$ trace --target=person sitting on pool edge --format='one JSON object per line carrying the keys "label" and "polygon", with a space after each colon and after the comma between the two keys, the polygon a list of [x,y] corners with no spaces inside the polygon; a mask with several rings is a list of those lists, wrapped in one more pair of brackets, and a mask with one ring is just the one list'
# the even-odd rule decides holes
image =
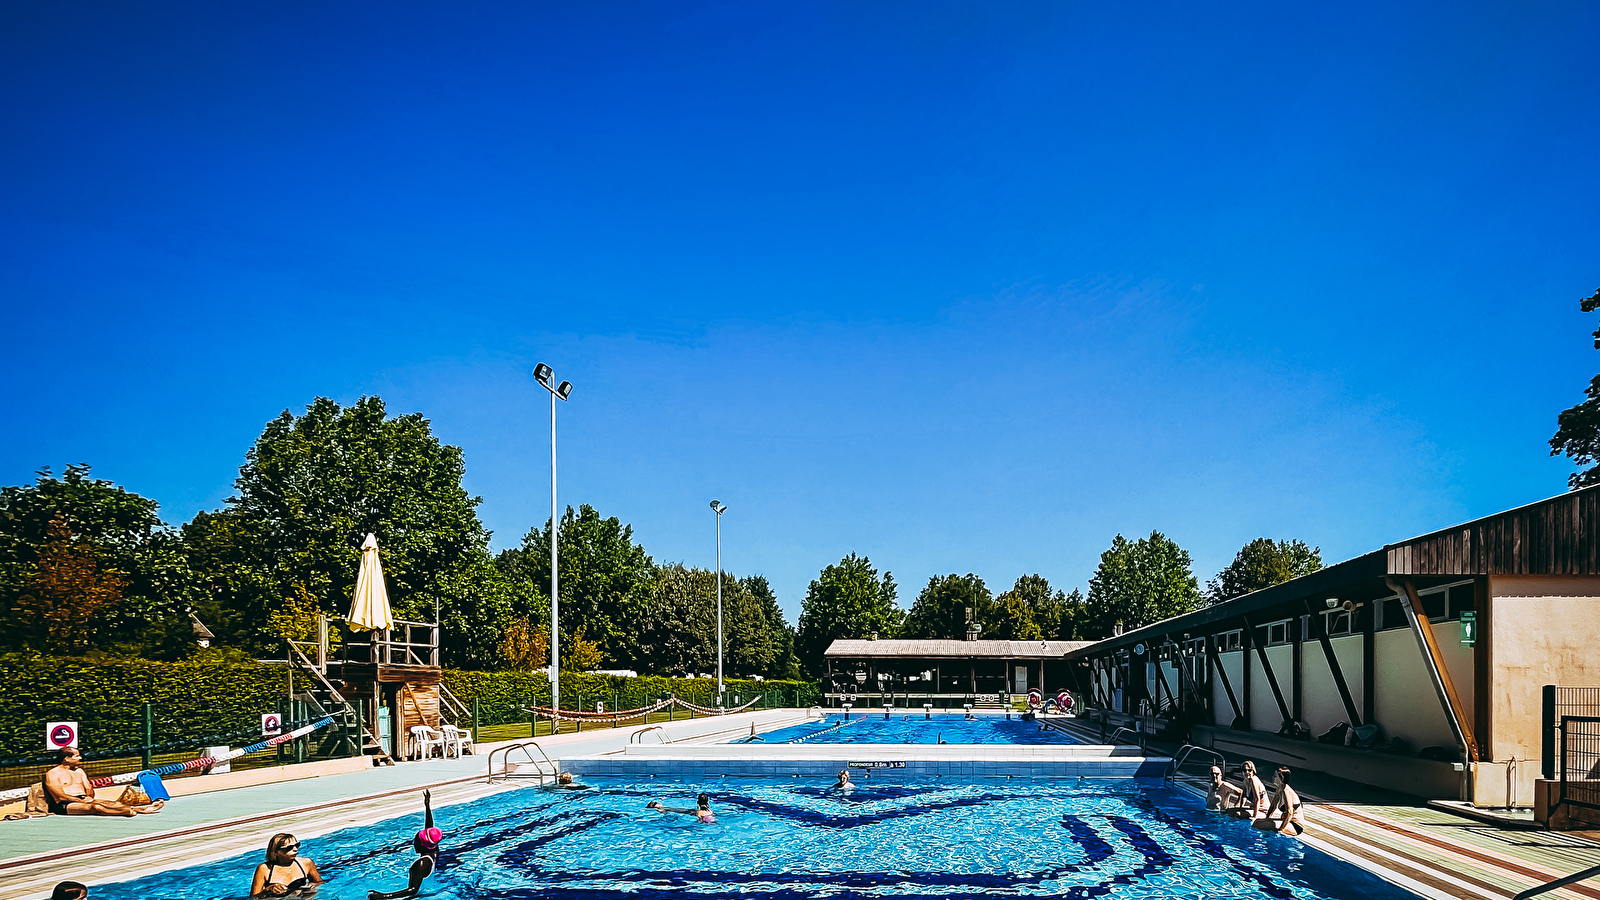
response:
{"label": "person sitting on pool edge", "polygon": [[51,813],[61,815],[98,815],[131,817],[143,813],[156,813],[162,809],[164,802],[159,800],[146,805],[130,806],[117,801],[97,799],[91,782],[82,768],[82,756],[76,747],[59,748],[59,764],[48,771],[43,778],[43,787],[48,808]]}
{"label": "person sitting on pool edge", "polygon": [[278,833],[270,839],[266,849],[265,862],[256,868],[253,878],[250,893],[251,897],[281,896],[295,892],[311,885],[321,884],[323,880],[313,860],[299,855],[300,843],[291,833]]}
{"label": "person sitting on pool edge", "polygon": [[1297,836],[1304,833],[1303,804],[1297,793],[1290,786],[1290,770],[1286,767],[1281,767],[1277,770],[1275,782],[1276,793],[1271,806],[1264,816],[1255,819],[1252,823],[1255,828],[1263,830],[1292,833]]}
{"label": "person sitting on pool edge", "polygon": [[431,805],[431,791],[424,790],[425,821],[424,828],[418,832],[413,841],[413,848],[419,857],[410,865],[407,889],[388,893],[368,890],[368,900],[407,900],[417,895],[425,879],[436,871],[438,864],[439,846],[442,840],[442,831],[435,827]]}
{"label": "person sitting on pool edge", "polygon": [[63,881],[54,886],[51,900],[87,900],[89,889],[84,883],[73,881]]}
{"label": "person sitting on pool edge", "polygon": [[711,812],[707,793],[700,793],[697,798],[697,807],[693,809],[686,809],[666,806],[654,800],[647,804],[647,808],[665,812],[694,815],[701,824],[712,824],[716,822],[715,815]]}
{"label": "person sitting on pool edge", "polygon": [[1251,760],[1245,760],[1242,766],[1243,789],[1235,807],[1224,807],[1224,811],[1239,818],[1254,820],[1265,815],[1268,808],[1268,801],[1265,787],[1257,774],[1255,763]]}

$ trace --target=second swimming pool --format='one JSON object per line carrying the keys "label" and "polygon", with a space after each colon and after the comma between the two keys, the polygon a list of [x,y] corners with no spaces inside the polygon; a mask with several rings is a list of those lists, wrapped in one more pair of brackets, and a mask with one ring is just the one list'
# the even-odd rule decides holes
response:
{"label": "second swimming pool", "polygon": [[[836,714],[823,719],[759,734],[760,743],[783,743],[958,744],[1075,744],[1082,743],[1062,731],[1014,716],[1009,719],[996,715],[980,715],[968,720],[963,714],[937,714],[927,717],[922,713],[893,713],[886,720],[882,713],[853,713],[847,716]],[[741,737],[738,742],[751,741]]]}

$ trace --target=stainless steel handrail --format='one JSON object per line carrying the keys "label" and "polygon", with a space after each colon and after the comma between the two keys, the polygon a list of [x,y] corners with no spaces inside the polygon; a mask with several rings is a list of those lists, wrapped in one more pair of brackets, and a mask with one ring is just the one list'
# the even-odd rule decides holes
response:
{"label": "stainless steel handrail", "polygon": [[649,732],[659,732],[658,736],[662,743],[672,743],[671,739],[665,736],[665,730],[662,726],[654,725],[639,729],[631,733],[629,737],[629,744],[639,743],[643,742],[642,735]]}
{"label": "stainless steel handrail", "polygon": [[1595,866],[1533,888],[1521,892],[1515,895],[1513,900],[1526,900],[1537,895],[1564,887],[1593,877],[1600,876],[1600,866]]}
{"label": "stainless steel handrail", "polygon": [[[502,754],[502,770],[500,775],[503,780],[511,777],[510,771],[509,753],[513,750],[521,750],[534,767],[541,778],[547,776],[553,777],[559,774],[559,766],[554,762],[537,742],[529,740],[494,749],[489,753],[487,780],[491,784],[495,782],[494,758],[497,753]],[[530,746],[539,750],[544,764],[549,766],[550,771],[546,772],[540,765],[540,760],[534,759],[527,749]]]}
{"label": "stainless steel handrail", "polygon": [[1191,744],[1185,744],[1176,756],[1164,778],[1167,782],[1174,780],[1188,756],[1197,751],[1208,754],[1216,759],[1219,765],[1225,769],[1227,765],[1226,760],[1221,754],[1213,749]]}

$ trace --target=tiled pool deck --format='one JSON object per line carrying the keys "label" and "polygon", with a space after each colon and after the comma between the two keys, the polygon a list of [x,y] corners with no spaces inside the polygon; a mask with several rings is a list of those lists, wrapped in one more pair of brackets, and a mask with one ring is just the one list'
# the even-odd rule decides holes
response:
{"label": "tiled pool deck", "polygon": [[[128,819],[53,817],[0,824],[0,900],[47,897],[53,883],[71,878],[94,885],[260,850],[269,834],[287,830],[304,838],[420,810],[420,789],[431,786],[437,807],[460,803],[509,787],[484,783],[489,745],[463,760],[434,760],[177,798],[161,814]],[[628,744],[639,729],[622,728],[541,738],[538,743],[572,771],[631,775],[626,766],[659,767],[669,774],[707,777],[785,774],[827,777],[848,762],[890,764],[880,776],[897,778],[958,777],[981,778],[1023,774],[1072,775],[1071,766],[1099,767],[1094,774],[1109,775],[1119,766],[1142,776],[1165,766],[1129,747],[1037,746],[730,745],[717,742],[805,720],[802,710],[775,710],[674,723],[664,727],[673,744]],[[1507,900],[1519,891],[1600,862],[1600,836],[1505,829],[1424,806],[1346,798],[1329,787],[1330,800],[1318,800],[1307,780],[1307,845],[1357,862],[1425,896]],[[1600,900],[1600,884],[1582,883],[1544,896]]]}

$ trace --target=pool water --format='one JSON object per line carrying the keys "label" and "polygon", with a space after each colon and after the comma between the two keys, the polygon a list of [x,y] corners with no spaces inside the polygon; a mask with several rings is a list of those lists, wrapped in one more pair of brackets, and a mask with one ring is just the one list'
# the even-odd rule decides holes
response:
{"label": "pool water", "polygon": [[[844,795],[827,785],[788,779],[643,780],[595,779],[589,790],[523,789],[437,810],[437,822],[446,835],[439,868],[420,896],[445,900],[583,900],[674,897],[738,900],[853,900],[857,898],[972,898],[997,896],[1091,898],[1227,898],[1413,900],[1415,896],[1287,837],[1255,831],[1247,824],[1205,811],[1199,798],[1150,780],[991,779],[907,784],[879,776]],[[365,900],[367,889],[394,890],[404,887],[411,837],[421,825],[421,813],[304,841],[302,852],[315,860],[328,879],[317,900]],[[96,900],[202,900],[243,897],[260,853],[94,889]],[[718,822],[700,825],[693,817],[645,810],[649,799],[690,808],[699,790],[710,792]]]}
{"label": "pool water", "polygon": [[[938,744],[941,740],[950,744],[1074,744],[1081,743],[1058,729],[1041,726],[1038,722],[1023,721],[1020,717],[978,716],[970,720],[959,714],[934,715],[929,718],[920,713],[893,714],[886,720],[882,714],[858,713],[847,716],[831,715],[824,719],[759,734],[760,743],[873,743]],[[742,738],[735,742],[748,742],[750,738]]]}

